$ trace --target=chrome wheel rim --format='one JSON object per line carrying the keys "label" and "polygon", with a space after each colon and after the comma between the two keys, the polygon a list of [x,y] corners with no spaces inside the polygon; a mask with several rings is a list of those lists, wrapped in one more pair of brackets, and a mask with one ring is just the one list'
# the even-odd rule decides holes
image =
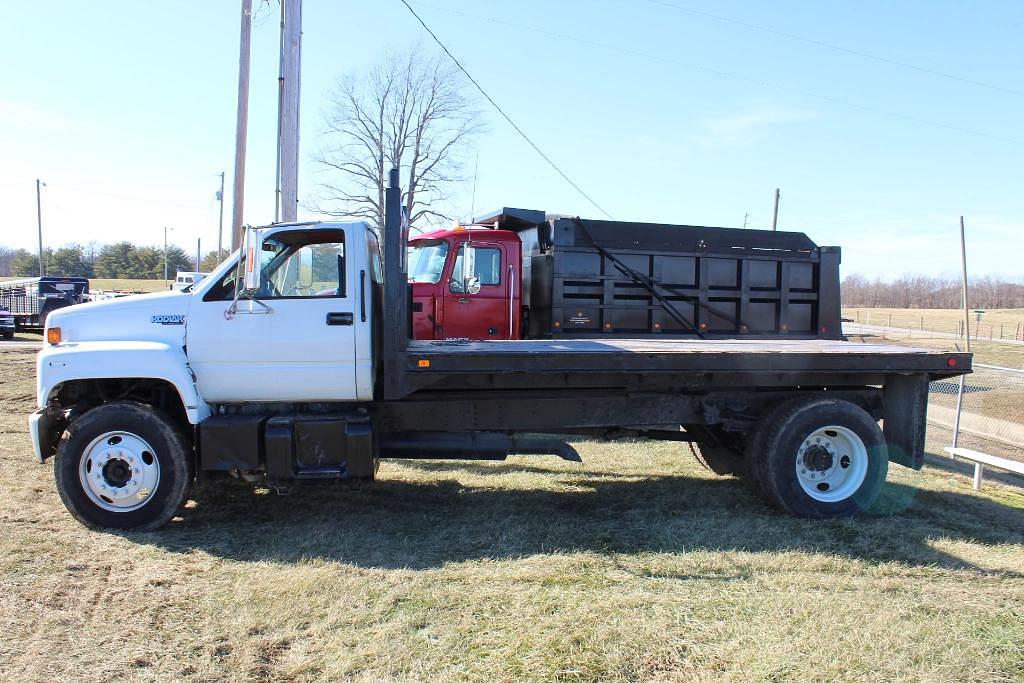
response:
{"label": "chrome wheel rim", "polygon": [[846,427],[831,425],[817,429],[804,439],[797,453],[795,465],[797,479],[803,491],[813,499],[822,502],[838,502],[849,498],[859,489],[865,480],[869,461],[867,449],[862,439],[854,432]]}
{"label": "chrome wheel rim", "polygon": [[102,509],[114,512],[128,512],[139,509],[149,502],[160,482],[160,466],[154,449],[143,439],[137,435],[123,431],[112,431],[103,434],[92,441],[85,450],[80,461],[79,474],[83,489],[92,502]]}

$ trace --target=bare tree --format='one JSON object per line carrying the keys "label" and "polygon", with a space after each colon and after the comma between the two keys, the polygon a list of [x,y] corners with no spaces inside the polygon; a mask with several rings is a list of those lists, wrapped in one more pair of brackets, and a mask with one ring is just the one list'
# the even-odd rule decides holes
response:
{"label": "bare tree", "polygon": [[463,93],[466,82],[461,73],[440,56],[427,56],[422,50],[412,49],[403,53],[389,55],[367,72],[342,76],[333,90],[325,117],[324,145],[314,160],[329,174],[329,180],[320,184],[324,195],[316,210],[329,215],[363,217],[383,229],[384,219],[384,193],[389,169],[398,167],[402,171],[403,201],[412,226],[436,219],[450,219],[444,208],[454,184],[467,179],[459,164],[483,127],[480,112]]}

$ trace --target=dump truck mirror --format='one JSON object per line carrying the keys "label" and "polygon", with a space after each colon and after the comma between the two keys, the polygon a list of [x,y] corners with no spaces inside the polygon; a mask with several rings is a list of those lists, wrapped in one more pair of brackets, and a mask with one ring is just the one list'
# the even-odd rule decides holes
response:
{"label": "dump truck mirror", "polygon": [[261,243],[262,231],[255,227],[247,226],[245,232],[243,246],[244,270],[243,284],[246,291],[255,291],[260,288],[261,282],[260,264],[262,259],[261,254]]}
{"label": "dump truck mirror", "polygon": [[477,294],[480,290],[480,285],[479,278],[475,277],[475,248],[466,242],[462,249],[462,266],[461,279],[463,286],[463,292],[470,294]]}

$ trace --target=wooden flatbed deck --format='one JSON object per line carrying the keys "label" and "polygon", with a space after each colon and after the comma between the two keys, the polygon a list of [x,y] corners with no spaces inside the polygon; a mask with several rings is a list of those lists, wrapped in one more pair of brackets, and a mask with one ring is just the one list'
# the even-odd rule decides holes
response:
{"label": "wooden flatbed deck", "polygon": [[415,340],[408,343],[406,368],[409,373],[440,374],[533,372],[547,373],[556,372],[740,372],[763,373],[798,372],[870,374],[881,373],[928,373],[936,378],[960,375],[970,371],[971,355],[906,347],[821,339],[726,340],[673,339],[586,339],[468,341],[464,340]]}

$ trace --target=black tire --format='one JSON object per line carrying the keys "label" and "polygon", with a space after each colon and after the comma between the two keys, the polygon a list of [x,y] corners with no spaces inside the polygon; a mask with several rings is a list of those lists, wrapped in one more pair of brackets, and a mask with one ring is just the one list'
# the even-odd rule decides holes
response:
{"label": "black tire", "polygon": [[702,466],[715,474],[722,476],[742,476],[747,473],[748,467],[743,454],[731,448],[723,446],[717,446],[705,443],[690,442],[689,447],[695,458]]}
{"label": "black tire", "polygon": [[[759,491],[768,502],[793,515],[814,518],[850,517],[868,511],[876,500],[886,479],[888,464],[887,448],[880,428],[875,420],[862,408],[845,400],[819,397],[802,397],[785,402],[762,417],[749,445],[747,457],[751,477]],[[854,476],[829,492],[829,488],[819,489],[820,493],[809,494],[807,478],[798,475],[798,467],[806,474],[805,463],[800,449],[810,441],[811,436],[823,430],[834,435],[835,431],[825,430],[832,425],[852,435],[848,438],[863,447],[863,452],[857,445],[850,449],[851,453],[819,451],[822,461],[808,466],[812,477],[819,474],[823,479],[815,488],[829,485],[832,477],[825,472],[835,472],[836,478],[841,476],[843,467],[863,468],[863,480],[857,485],[858,477]],[[822,500],[818,498],[831,495],[842,496],[835,500]],[[814,443],[809,443],[809,449],[818,448]]]}
{"label": "black tire", "polygon": [[[70,423],[59,444],[55,462],[55,476],[59,494],[68,511],[84,525],[95,529],[150,530],[158,528],[170,520],[184,502],[193,478],[192,450],[186,438],[170,420],[148,405],[127,401],[120,401],[106,404],[88,411]],[[124,432],[139,438],[151,446],[153,452],[148,459],[157,461],[159,478],[153,491],[146,490],[146,500],[139,508],[123,511],[106,509],[92,499],[83,484],[83,461],[91,444],[106,433],[115,431]]]}
{"label": "black tire", "polygon": [[13,339],[14,337],[14,332],[12,331],[5,331],[3,334],[3,338],[8,341]]}

